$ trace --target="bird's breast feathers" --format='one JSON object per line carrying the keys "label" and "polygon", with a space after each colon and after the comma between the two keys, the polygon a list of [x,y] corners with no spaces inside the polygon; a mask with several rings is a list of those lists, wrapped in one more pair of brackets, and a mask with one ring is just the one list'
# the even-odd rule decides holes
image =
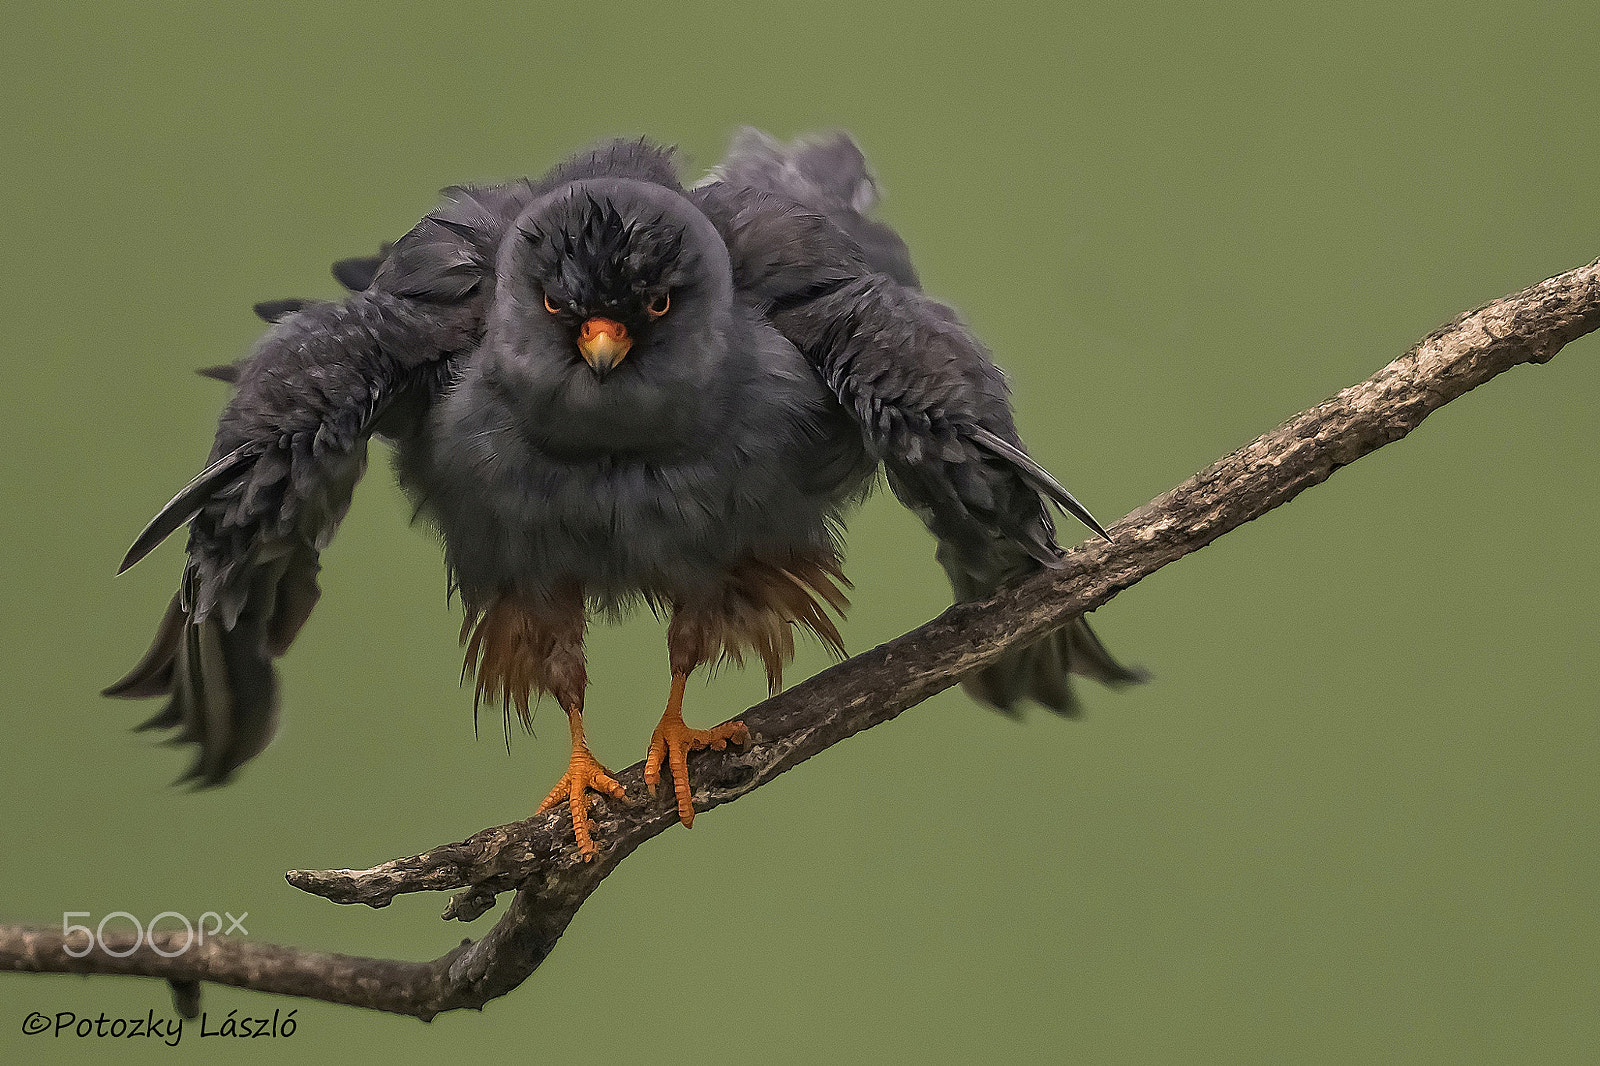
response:
{"label": "bird's breast feathers", "polygon": [[527,391],[507,388],[473,367],[437,406],[424,438],[401,450],[401,477],[444,536],[451,567],[464,591],[514,586],[537,592],[574,579],[602,601],[711,584],[741,559],[765,553],[830,548],[829,521],[860,482],[858,470],[831,485],[814,477],[828,432],[818,414],[827,402],[820,383],[794,352],[792,359],[760,360],[717,377],[717,389],[688,395],[618,379],[585,380],[587,369]]}

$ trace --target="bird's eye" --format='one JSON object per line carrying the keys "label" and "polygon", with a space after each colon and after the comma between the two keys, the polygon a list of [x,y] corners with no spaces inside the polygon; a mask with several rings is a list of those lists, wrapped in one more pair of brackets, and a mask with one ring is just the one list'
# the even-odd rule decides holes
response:
{"label": "bird's eye", "polygon": [[555,315],[560,313],[560,309],[552,300],[549,294],[545,293],[543,297],[544,308],[551,314]]}
{"label": "bird's eye", "polygon": [[671,305],[670,294],[662,293],[651,300],[646,307],[647,314],[653,319],[659,318],[667,313]]}

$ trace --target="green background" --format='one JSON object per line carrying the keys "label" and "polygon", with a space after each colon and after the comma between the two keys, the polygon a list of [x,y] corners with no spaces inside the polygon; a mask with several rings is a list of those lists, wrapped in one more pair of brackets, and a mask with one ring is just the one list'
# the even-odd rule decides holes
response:
{"label": "green background", "polygon": [[[11,5],[3,36],[4,391],[0,609],[0,919],[53,924],[63,911],[247,911],[254,940],[421,959],[481,930],[439,923],[442,898],[406,897],[384,912],[336,907],[286,887],[285,868],[365,866],[526,815],[563,769],[566,731],[550,704],[508,756],[491,721],[476,742],[436,543],[414,528],[380,456],[325,564],[325,600],[285,664],[286,722],[279,741],[230,788],[197,796],[165,787],[187,757],[127,731],[154,708],[96,696],[144,648],[181,565],[176,542],[116,581],[115,561],[149,515],[199,467],[225,390],[191,369],[239,356],[259,332],[252,301],[337,292],[326,265],[403,233],[448,183],[521,176],[609,134],[645,134],[679,144],[695,170],[715,161],[741,122],[783,134],[845,126],[865,147],[929,289],[962,309],[1013,377],[1022,432],[1037,455],[1108,522],[1276,423],[1368,374],[1455,313],[1600,256],[1595,17],[1593,4],[1193,4],[1120,5],[533,5]],[[1600,672],[1595,657],[1598,342],[1592,337],[1449,406],[1408,439],[1126,593],[1095,616],[1108,644],[1158,677],[1135,693],[1087,691],[1087,719],[1006,721],[948,693],[638,852],[592,897],[544,969],[487,1011],[416,1021],[208,986],[211,1016],[299,1008],[295,1038],[221,1049],[189,1032],[179,1049],[20,1035],[26,1012],[171,1013],[163,983],[106,978],[0,976],[0,1058],[171,1062],[206,1054],[354,1061],[507,1057],[531,1061],[1579,1062],[1600,1057]],[[926,533],[884,493],[852,525],[850,647],[863,650],[936,614],[948,600]],[[618,768],[640,757],[667,688],[660,628],[642,621],[593,639],[590,740]],[[691,722],[718,721],[761,694],[752,674],[691,687]]]}

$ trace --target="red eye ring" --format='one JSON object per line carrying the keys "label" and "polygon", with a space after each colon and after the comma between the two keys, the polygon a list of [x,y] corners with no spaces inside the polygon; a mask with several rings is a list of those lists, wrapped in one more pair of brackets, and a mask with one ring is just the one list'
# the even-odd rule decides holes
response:
{"label": "red eye ring", "polygon": [[655,319],[659,318],[666,314],[671,306],[670,294],[663,293],[652,299],[646,307],[646,311],[650,318]]}
{"label": "red eye ring", "polygon": [[544,308],[551,314],[555,315],[560,313],[560,308],[553,303],[548,293],[545,293],[543,297]]}

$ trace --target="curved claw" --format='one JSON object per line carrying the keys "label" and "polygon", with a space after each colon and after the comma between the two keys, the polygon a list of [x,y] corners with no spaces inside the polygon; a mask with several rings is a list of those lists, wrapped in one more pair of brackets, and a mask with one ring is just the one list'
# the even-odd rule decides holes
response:
{"label": "curved claw", "polygon": [[567,771],[541,803],[535,813],[543,813],[552,809],[564,799],[568,802],[573,822],[575,839],[585,861],[595,859],[599,849],[591,834],[589,812],[590,792],[600,792],[618,800],[626,800],[625,790],[593,756],[586,747],[580,745],[574,749]]}
{"label": "curved claw", "polygon": [[688,756],[691,752],[705,748],[722,751],[730,742],[743,746],[749,742],[749,731],[742,721],[728,722],[708,730],[690,729],[681,717],[681,705],[686,675],[675,673],[667,708],[653,734],[645,762],[644,779],[651,795],[655,796],[664,762],[670,767],[680,820],[686,828],[692,827],[695,815],[687,763]]}

